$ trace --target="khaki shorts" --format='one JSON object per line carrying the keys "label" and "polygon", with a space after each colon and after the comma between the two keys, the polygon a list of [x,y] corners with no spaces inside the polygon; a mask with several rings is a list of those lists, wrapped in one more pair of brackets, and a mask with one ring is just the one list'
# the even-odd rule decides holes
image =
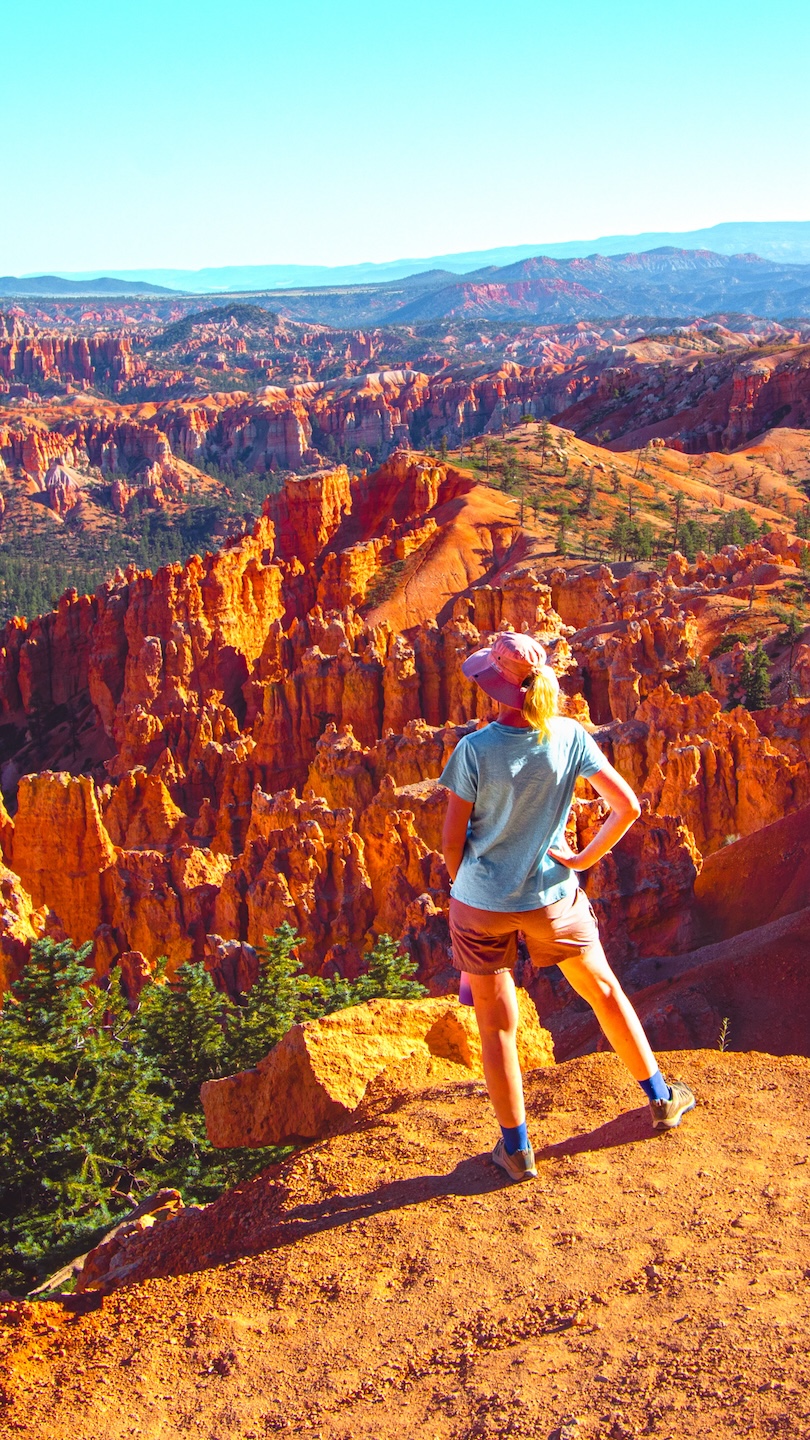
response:
{"label": "khaki shorts", "polygon": [[517,957],[517,934],[522,932],[533,965],[538,968],[562,963],[578,955],[599,942],[598,924],[585,892],[579,888],[572,895],[536,910],[520,912],[501,912],[473,908],[451,897],[449,915],[453,963],[456,969],[471,974],[482,975],[511,970]]}

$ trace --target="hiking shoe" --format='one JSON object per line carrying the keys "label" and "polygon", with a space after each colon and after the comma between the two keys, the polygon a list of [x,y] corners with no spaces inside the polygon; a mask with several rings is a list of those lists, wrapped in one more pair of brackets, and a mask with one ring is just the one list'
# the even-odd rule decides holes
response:
{"label": "hiking shoe", "polygon": [[694,1109],[696,1104],[696,1097],[686,1084],[680,1081],[674,1081],[670,1083],[671,1098],[667,1100],[651,1101],[650,1106],[654,1130],[668,1130],[678,1126],[684,1114]]}
{"label": "hiking shoe", "polygon": [[502,1136],[496,1144],[491,1157],[494,1163],[506,1172],[510,1179],[517,1182],[537,1178],[533,1149],[530,1143],[526,1149],[520,1149],[512,1154],[507,1153]]}

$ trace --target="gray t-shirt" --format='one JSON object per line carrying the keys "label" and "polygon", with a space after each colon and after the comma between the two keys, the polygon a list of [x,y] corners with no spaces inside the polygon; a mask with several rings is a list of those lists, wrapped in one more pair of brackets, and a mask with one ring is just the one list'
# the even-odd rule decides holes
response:
{"label": "gray t-shirt", "polygon": [[551,859],[547,852],[562,841],[577,776],[593,776],[608,764],[592,737],[577,721],[555,716],[548,739],[542,740],[534,729],[516,728],[496,722],[461,738],[444,769],[439,783],[473,805],[463,857],[450,895],[475,908],[505,912],[534,910],[571,894],[578,884],[575,873]]}

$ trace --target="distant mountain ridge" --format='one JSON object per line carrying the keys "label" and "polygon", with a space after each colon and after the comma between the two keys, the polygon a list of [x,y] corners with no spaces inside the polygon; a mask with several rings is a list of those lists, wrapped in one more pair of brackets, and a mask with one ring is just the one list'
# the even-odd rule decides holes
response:
{"label": "distant mountain ridge", "polygon": [[723,256],[709,251],[686,251],[663,246],[656,251],[610,256],[579,257],[562,260],[540,254],[501,268],[487,267],[460,276],[438,271],[377,285],[318,287],[263,292],[263,300],[287,320],[328,325],[337,328],[378,325],[429,325],[452,320],[497,320],[541,324],[641,315],[680,319],[730,311],[770,318],[798,317],[810,314],[810,265],[781,265],[754,255]]}
{"label": "distant mountain ridge", "polygon": [[689,251],[662,246],[659,250],[615,256],[594,256],[561,260],[540,255],[503,268],[464,276],[450,284],[414,297],[396,310],[397,322],[419,323],[454,317],[534,315],[538,320],[591,319],[627,313],[642,313],[676,317],[685,313],[709,314],[726,308],[772,318],[810,314],[810,265],[780,265],[753,254],[724,256],[708,251]]}
{"label": "distant mountain ridge", "polygon": [[[485,266],[458,275],[447,269],[435,269],[373,284],[339,284],[242,292],[243,299],[271,310],[286,320],[344,329],[372,326],[428,326],[451,321],[496,321],[541,324],[600,320],[629,315],[679,319],[731,312],[781,320],[810,316],[810,264],[783,264],[752,253],[724,255],[706,249],[692,250],[666,246],[653,250],[559,258],[538,253],[501,267]],[[20,281],[10,276],[0,282],[0,294],[24,296],[23,284],[31,295],[110,297],[114,295],[176,297],[185,306],[197,299],[195,295],[105,276],[99,280],[71,281],[45,275]],[[233,292],[225,291],[209,298],[214,310],[234,305]]]}
{"label": "distant mountain ridge", "polygon": [[88,280],[80,280],[51,275],[40,275],[23,277],[8,276],[0,277],[0,296],[24,296],[41,295],[50,297],[63,295],[67,297],[85,295],[89,296],[156,295],[172,293],[167,287],[141,280],[129,281],[117,277],[105,276]]}
{"label": "distant mountain ridge", "polygon": [[[707,249],[724,256],[749,252],[779,263],[810,264],[810,221],[742,222],[727,222],[707,228],[683,232],[649,232],[633,235],[616,235],[547,244],[536,243],[421,258],[403,258],[388,262],[330,266],[287,264],[211,267],[198,270],[169,269],[105,269],[105,277],[152,284],[191,293],[214,293],[323,286],[386,283],[438,268],[460,275],[488,266],[501,267],[540,255],[562,260],[599,254],[607,256],[648,251],[669,246],[684,250]],[[60,278],[79,281],[97,280],[98,272],[60,272]]]}

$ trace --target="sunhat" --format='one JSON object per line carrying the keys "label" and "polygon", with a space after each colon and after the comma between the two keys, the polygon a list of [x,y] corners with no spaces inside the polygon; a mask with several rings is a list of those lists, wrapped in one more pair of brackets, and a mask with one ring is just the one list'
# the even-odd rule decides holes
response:
{"label": "sunhat", "polygon": [[475,651],[462,663],[462,671],[468,677],[474,679],[487,695],[499,702],[516,709],[521,709],[525,700],[527,682],[546,665],[547,657],[544,647],[529,635],[512,632],[502,632],[492,645]]}

